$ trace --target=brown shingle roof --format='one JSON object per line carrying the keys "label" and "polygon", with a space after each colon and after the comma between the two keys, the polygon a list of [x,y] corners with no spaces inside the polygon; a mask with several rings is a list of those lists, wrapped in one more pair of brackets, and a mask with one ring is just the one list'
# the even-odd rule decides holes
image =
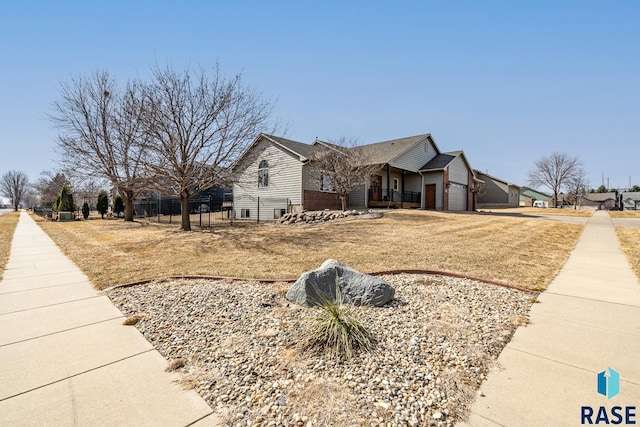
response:
{"label": "brown shingle roof", "polygon": [[291,140],[284,138],[266,134],[262,134],[266,137],[278,143],[297,154],[301,155],[303,157],[309,157],[314,148],[312,145],[307,144]]}

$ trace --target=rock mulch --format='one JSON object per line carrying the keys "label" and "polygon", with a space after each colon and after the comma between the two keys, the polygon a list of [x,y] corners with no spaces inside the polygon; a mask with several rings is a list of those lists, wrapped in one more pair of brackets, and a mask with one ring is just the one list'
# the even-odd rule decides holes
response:
{"label": "rock mulch", "polygon": [[363,306],[355,308],[377,341],[375,350],[342,362],[316,353],[301,353],[296,344],[317,310],[298,306],[287,301],[283,296],[290,285],[198,280],[170,280],[111,290],[107,294],[126,316],[141,315],[141,320],[135,325],[169,362],[180,358],[186,365],[179,369],[184,387],[193,387],[232,426],[423,426],[428,425],[451,426],[465,417],[478,387],[517,326],[527,323],[527,312],[536,296],[520,291],[453,277],[398,274],[382,277],[396,289],[394,301],[382,307]]}
{"label": "rock mulch", "polygon": [[319,224],[331,221],[361,219],[376,219],[382,217],[382,213],[375,211],[368,210],[368,211],[351,210],[345,211],[328,210],[318,211],[304,211],[297,213],[287,213],[277,220],[276,224],[281,225],[295,225],[297,226]]}

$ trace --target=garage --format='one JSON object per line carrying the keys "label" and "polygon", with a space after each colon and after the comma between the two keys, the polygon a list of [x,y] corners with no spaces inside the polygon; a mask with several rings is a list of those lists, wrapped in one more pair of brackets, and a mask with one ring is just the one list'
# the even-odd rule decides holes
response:
{"label": "garage", "polygon": [[449,185],[449,198],[448,209],[451,211],[467,211],[467,186],[461,184],[450,182]]}

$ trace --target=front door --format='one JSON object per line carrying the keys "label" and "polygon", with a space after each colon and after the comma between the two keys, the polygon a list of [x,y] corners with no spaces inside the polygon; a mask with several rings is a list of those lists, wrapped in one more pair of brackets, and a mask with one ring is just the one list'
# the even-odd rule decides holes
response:
{"label": "front door", "polygon": [[434,184],[429,184],[425,185],[425,209],[430,210],[435,210],[436,208],[436,185]]}
{"label": "front door", "polygon": [[381,201],[382,199],[382,176],[380,175],[372,175],[371,178],[371,186],[372,196],[371,201]]}

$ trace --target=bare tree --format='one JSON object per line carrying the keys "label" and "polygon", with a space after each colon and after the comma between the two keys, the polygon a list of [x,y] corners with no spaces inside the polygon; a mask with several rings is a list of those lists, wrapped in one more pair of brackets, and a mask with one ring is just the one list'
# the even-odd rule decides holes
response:
{"label": "bare tree", "polygon": [[12,170],[14,171],[9,171],[2,175],[0,182],[0,193],[1,195],[10,199],[12,208],[17,212],[21,204],[29,189],[29,182],[27,176],[24,172]]}
{"label": "bare tree", "polygon": [[577,167],[574,173],[567,181],[568,196],[573,204],[575,209],[581,207],[581,203],[586,192],[586,171],[581,167]]}
{"label": "bare tree", "polygon": [[42,206],[47,206],[52,207],[59,192],[63,185],[71,183],[64,172],[43,171],[34,185],[37,196],[39,200],[39,204]]}
{"label": "bare tree", "polygon": [[567,185],[575,176],[580,166],[580,162],[579,157],[571,157],[563,153],[555,152],[548,156],[544,156],[535,162],[535,169],[528,172],[528,180],[530,185],[535,188],[541,186],[549,188],[554,193],[554,207],[557,206],[558,196],[562,187]]}
{"label": "bare tree", "polygon": [[153,154],[150,164],[156,175],[163,178],[164,187],[160,191],[169,190],[180,198],[182,215],[181,228],[186,231],[191,230],[189,211],[189,199],[202,190],[227,183],[230,179],[229,168],[267,123],[272,109],[271,103],[264,100],[260,94],[243,86],[240,74],[230,78],[223,77],[217,65],[210,74],[202,69],[195,71],[188,69],[178,73],[170,67],[163,69],[156,67],[153,72],[153,80],[147,91],[153,107],[149,112],[149,130],[152,136]]}
{"label": "bare tree", "polygon": [[348,197],[352,191],[365,185],[371,176],[380,166],[370,164],[364,150],[356,145],[356,141],[342,137],[338,140],[330,143],[326,143],[318,141],[315,145],[316,149],[311,156],[310,174],[319,184],[321,190],[334,191],[340,198],[343,211],[347,209]]}
{"label": "bare tree", "polygon": [[106,71],[97,71],[87,77],[72,78],[70,82],[61,84],[61,99],[55,103],[51,117],[59,130],[58,146],[67,164],[72,165],[75,171],[94,178],[106,177],[123,197],[125,205],[125,221],[133,221],[133,202],[137,193],[145,188],[148,175],[143,167],[147,146],[147,127],[142,118],[146,113],[148,97],[144,96],[142,92],[143,85],[137,82],[130,82],[123,91],[120,91],[114,78]]}

